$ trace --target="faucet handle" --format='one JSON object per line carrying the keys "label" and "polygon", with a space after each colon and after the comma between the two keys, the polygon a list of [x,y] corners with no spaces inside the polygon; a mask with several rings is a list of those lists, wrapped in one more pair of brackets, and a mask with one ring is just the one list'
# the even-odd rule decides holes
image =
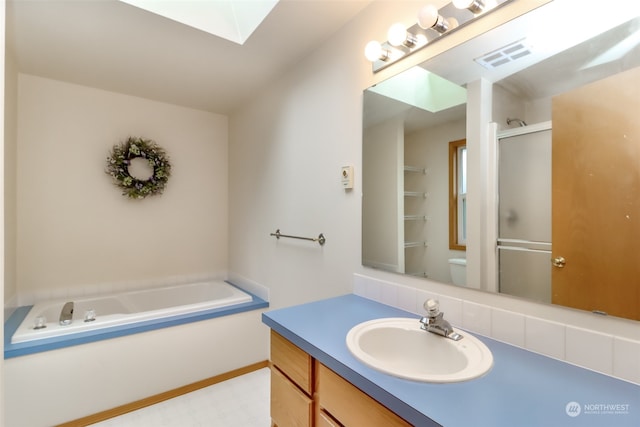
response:
{"label": "faucet handle", "polygon": [[424,302],[423,306],[424,308],[427,312],[430,317],[435,317],[440,313],[439,306],[439,301],[434,299],[429,299]]}

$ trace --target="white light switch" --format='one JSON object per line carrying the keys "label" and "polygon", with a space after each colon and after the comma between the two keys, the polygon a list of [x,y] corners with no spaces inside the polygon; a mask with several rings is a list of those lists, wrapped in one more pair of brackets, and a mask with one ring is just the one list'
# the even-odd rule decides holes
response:
{"label": "white light switch", "polygon": [[353,187],[353,166],[343,166],[341,169],[341,183],[343,188],[346,189],[352,189]]}

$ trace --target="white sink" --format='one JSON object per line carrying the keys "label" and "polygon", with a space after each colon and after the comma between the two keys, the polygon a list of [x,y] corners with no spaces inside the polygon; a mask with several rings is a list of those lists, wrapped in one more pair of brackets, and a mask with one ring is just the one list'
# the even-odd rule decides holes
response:
{"label": "white sink", "polygon": [[443,383],[467,381],[481,376],[490,370],[493,364],[493,357],[489,349],[479,340],[465,331],[454,330],[464,337],[457,341],[422,330],[418,318],[381,318],[361,323],[352,328],[347,335],[346,342],[349,349],[356,358],[365,364],[379,371],[401,378],[426,382]]}

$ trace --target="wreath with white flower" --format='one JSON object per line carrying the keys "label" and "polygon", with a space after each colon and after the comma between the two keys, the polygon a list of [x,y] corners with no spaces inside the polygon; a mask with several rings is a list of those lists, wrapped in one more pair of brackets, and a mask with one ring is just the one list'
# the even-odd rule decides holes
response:
{"label": "wreath with white flower", "polygon": [[[162,194],[171,173],[171,166],[166,152],[153,141],[141,138],[129,137],[125,142],[114,145],[107,159],[106,173],[112,176],[114,184],[122,190],[121,194],[133,199],[141,199],[149,196]],[[141,179],[130,175],[129,168],[132,160],[138,158],[145,159],[154,171],[147,179]]]}

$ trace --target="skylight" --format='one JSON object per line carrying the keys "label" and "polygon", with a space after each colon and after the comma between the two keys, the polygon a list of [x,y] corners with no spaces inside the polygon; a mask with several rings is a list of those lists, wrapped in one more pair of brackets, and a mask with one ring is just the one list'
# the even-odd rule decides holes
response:
{"label": "skylight", "polygon": [[280,0],[119,0],[126,3],[156,14],[242,45],[262,22]]}
{"label": "skylight", "polygon": [[387,97],[395,99],[433,113],[465,103],[467,98],[466,89],[432,73],[420,67],[413,67],[408,70],[380,83],[368,90],[372,91]]}

